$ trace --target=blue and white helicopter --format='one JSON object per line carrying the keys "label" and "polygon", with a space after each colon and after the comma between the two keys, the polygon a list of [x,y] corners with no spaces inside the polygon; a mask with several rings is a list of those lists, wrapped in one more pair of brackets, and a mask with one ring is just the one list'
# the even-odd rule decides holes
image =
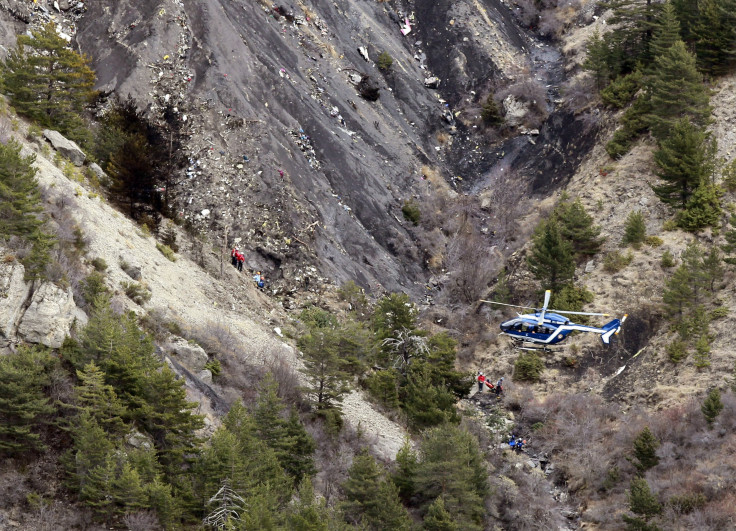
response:
{"label": "blue and white helicopter", "polygon": [[559,314],[609,317],[609,315],[600,313],[548,310],[548,306],[552,292],[548,289],[545,293],[544,303],[542,309],[483,300],[480,302],[505,306],[536,310],[531,314],[517,314],[517,317],[501,323],[500,327],[503,334],[512,338],[517,348],[524,350],[550,350],[549,346],[558,344],[565,340],[573,331],[590,332],[600,334],[603,344],[609,344],[612,336],[618,333],[627,316],[611,320],[601,328],[571,322],[568,318]]}

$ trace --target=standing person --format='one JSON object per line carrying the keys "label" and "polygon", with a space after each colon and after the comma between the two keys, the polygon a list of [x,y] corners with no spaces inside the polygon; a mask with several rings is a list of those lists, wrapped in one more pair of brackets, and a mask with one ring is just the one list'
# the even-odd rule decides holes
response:
{"label": "standing person", "polygon": [[238,252],[237,257],[237,267],[239,272],[242,272],[243,268],[244,260],[244,256],[242,253]]}
{"label": "standing person", "polygon": [[495,390],[497,398],[501,394],[503,390],[502,387],[503,381],[503,377],[501,377],[498,381],[496,385],[496,389]]}
{"label": "standing person", "polygon": [[237,267],[237,255],[239,254],[239,250],[238,247],[234,247],[231,251],[231,262],[234,267]]}
{"label": "standing person", "polygon": [[485,381],[485,377],[481,370],[479,371],[477,379],[478,383],[478,392],[481,393],[483,392],[483,388]]}

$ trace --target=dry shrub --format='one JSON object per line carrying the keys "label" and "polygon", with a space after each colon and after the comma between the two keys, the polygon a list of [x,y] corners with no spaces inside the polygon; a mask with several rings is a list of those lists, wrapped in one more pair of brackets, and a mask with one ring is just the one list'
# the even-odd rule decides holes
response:
{"label": "dry shrub", "polygon": [[449,139],[450,138],[449,134],[443,131],[438,131],[435,135],[436,140],[442,145],[444,145]]}
{"label": "dry shrub", "polygon": [[517,100],[530,103],[529,112],[525,118],[525,124],[529,127],[539,127],[548,116],[546,99],[547,95],[546,89],[542,83],[535,79],[524,76],[522,76],[521,80],[499,90],[496,94],[497,98],[502,101],[510,95],[514,96]]}
{"label": "dry shrub", "polygon": [[156,515],[150,511],[140,511],[126,514],[123,518],[123,523],[128,531],[149,531],[161,529]]}
{"label": "dry shrub", "polygon": [[278,394],[285,402],[293,405],[298,408],[303,410],[308,406],[300,389],[301,386],[300,375],[290,363],[286,360],[284,355],[280,353],[276,353],[267,364],[268,370],[271,373],[278,384]]}
{"label": "dry shrub", "polygon": [[576,110],[584,109],[597,100],[597,92],[594,88],[594,78],[588,73],[583,73],[572,78],[564,82],[561,88],[561,93],[565,100],[565,107]]}

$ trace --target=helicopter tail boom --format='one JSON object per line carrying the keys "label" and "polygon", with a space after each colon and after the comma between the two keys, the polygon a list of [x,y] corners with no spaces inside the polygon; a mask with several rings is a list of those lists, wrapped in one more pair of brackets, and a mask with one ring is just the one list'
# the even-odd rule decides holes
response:
{"label": "helicopter tail boom", "polygon": [[602,327],[601,340],[605,344],[609,344],[612,336],[620,331],[623,320],[621,319],[614,319]]}

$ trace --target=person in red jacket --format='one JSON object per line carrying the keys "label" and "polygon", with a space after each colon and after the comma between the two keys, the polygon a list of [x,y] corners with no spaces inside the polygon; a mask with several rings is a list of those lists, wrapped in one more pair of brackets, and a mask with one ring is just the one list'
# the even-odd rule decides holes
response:
{"label": "person in red jacket", "polygon": [[485,377],[481,370],[479,371],[477,379],[478,383],[478,392],[483,392],[483,388],[485,381]]}
{"label": "person in red jacket", "polygon": [[242,272],[244,260],[244,256],[242,253],[238,252],[236,257],[237,259],[237,267],[238,271]]}
{"label": "person in red jacket", "polygon": [[231,251],[231,262],[234,267],[237,267],[237,254],[239,254],[239,250],[238,247],[234,247]]}

